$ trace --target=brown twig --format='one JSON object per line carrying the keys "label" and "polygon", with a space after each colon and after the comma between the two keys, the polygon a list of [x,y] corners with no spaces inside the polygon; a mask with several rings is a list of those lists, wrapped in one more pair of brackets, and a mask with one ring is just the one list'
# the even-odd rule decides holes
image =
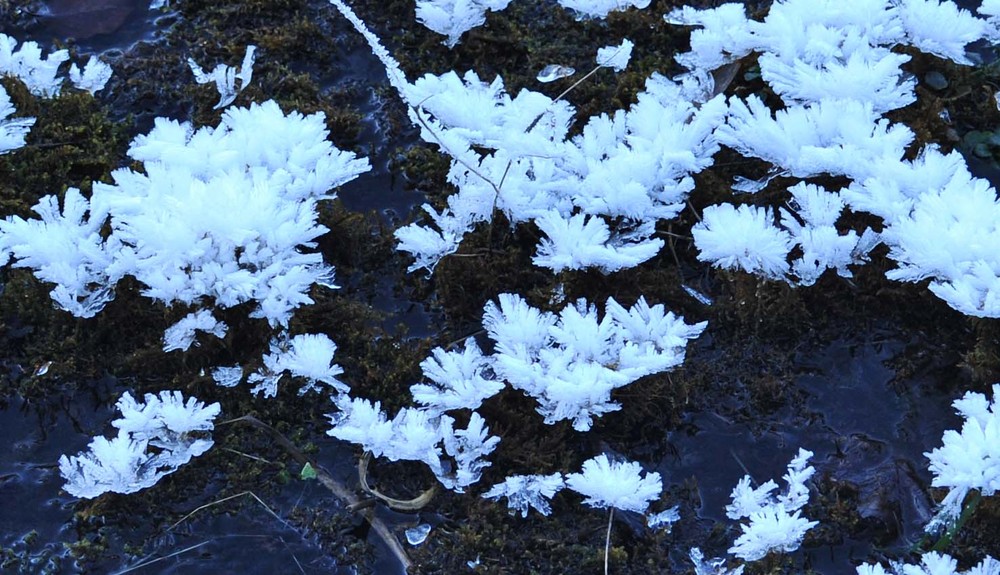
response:
{"label": "brown twig", "polygon": [[[318,481],[344,502],[345,506],[350,510],[365,508],[362,501],[353,491],[335,479],[327,472],[307,457],[290,441],[282,434],[269,425],[250,415],[246,415],[235,419],[230,420],[224,423],[246,423],[270,434],[279,445],[301,465],[308,464],[315,469]],[[375,515],[371,510],[367,509],[363,515],[377,535],[407,571],[411,567],[412,563],[402,546],[387,525]]]}

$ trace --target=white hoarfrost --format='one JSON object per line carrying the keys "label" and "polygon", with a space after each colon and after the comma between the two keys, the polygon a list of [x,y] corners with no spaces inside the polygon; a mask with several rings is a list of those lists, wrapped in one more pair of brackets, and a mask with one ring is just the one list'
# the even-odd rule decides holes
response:
{"label": "white hoarfrost", "polygon": [[163,391],[158,395],[146,394],[143,402],[138,402],[127,391],[116,404],[123,416],[111,423],[119,431],[115,438],[96,437],[89,445],[89,451],[73,456],[62,456],[59,461],[60,473],[66,481],[64,489],[76,497],[93,498],[107,492],[130,493],[152,486],[164,476],[173,472],[193,458],[202,454],[214,444],[208,433],[214,428],[214,419],[220,414],[220,405],[216,403],[206,406],[194,398],[184,399],[180,392]]}

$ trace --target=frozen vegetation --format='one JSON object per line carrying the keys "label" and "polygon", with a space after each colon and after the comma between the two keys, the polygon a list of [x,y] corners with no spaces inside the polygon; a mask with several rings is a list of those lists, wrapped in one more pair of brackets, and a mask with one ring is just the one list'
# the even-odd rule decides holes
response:
{"label": "frozen vegetation", "polygon": [[[432,274],[441,260],[461,252],[466,237],[499,219],[538,233],[532,263],[557,275],[577,269],[612,274],[651,262],[665,246],[662,229],[690,206],[696,175],[711,167],[722,147],[768,165],[766,177],[734,179],[731,200],[703,208],[691,232],[701,262],[801,287],[815,285],[827,271],[849,279],[881,243],[895,267],[885,273],[891,281],[920,282],[952,308],[968,316],[1000,319],[1000,200],[989,182],[971,175],[961,155],[918,140],[913,129],[886,116],[917,101],[916,81],[905,70],[914,50],[969,66],[968,44],[999,38],[1000,2],[985,1],[977,15],[938,0],[776,0],[761,20],[749,18],[742,4],[671,10],[665,21],[691,29],[690,50],[675,57],[688,72],[674,79],[652,72],[629,107],[581,119],[568,101],[525,88],[512,95],[502,77],[484,78],[471,69],[408,79],[398,63],[343,0],[330,0],[368,41],[423,140],[448,157],[448,194],[439,207],[424,205],[425,218],[394,230],[399,249],[412,259],[409,270]],[[207,338],[233,337],[220,312],[239,307],[268,331],[268,353],[212,369],[208,376],[226,389],[247,380],[256,396],[275,397],[285,377],[334,404],[327,435],[359,445],[370,457],[422,462],[445,488],[461,494],[480,481],[501,441],[506,422],[487,422],[483,405],[508,388],[529,398],[541,422],[596,437],[594,420],[621,409],[621,390],[646,377],[667,373],[684,363],[687,344],[705,332],[707,322],[691,323],[640,296],[628,307],[610,296],[602,304],[553,297],[546,309],[532,306],[524,294],[502,293],[482,306],[483,337],[433,349],[420,365],[424,378],[410,387],[412,404],[387,414],[380,398],[361,397],[334,358],[339,346],[325,333],[295,333],[295,311],[313,302],[312,289],[334,289],[334,269],[315,248],[328,229],[319,223],[318,202],[333,200],[336,188],[370,169],[368,161],[332,145],[323,113],[284,112],[274,100],[228,108],[252,80],[256,46],[248,45],[240,70],[220,63],[210,72],[188,59],[196,82],[216,84],[224,112],[214,128],[158,117],[151,131],[132,140],[126,164],[86,194],[73,187],[40,198],[33,219],[10,215],[0,223],[0,261],[30,270],[50,288],[56,306],[80,318],[92,318],[114,300],[120,280],[132,277],[152,303],[189,312],[163,333],[162,351],[187,353]],[[116,438],[94,437],[87,451],[58,461],[68,494],[84,498],[142,490],[209,449],[219,406],[165,391],[138,402],[127,392],[120,396]],[[651,528],[681,520],[679,506],[665,508],[661,473],[601,452],[576,469],[551,469],[508,476],[480,494],[526,519],[531,508],[548,517],[554,495],[568,487],[590,506],[643,515]],[[725,513],[741,530],[727,554],[746,563],[797,550],[817,522],[804,517],[812,478],[811,452],[801,449],[788,465],[783,493],[772,479],[755,487],[749,474],[737,483]],[[1000,487],[1000,424],[995,407],[998,384],[992,400],[971,391],[953,404],[965,421],[928,454],[935,487],[949,490],[928,530],[955,525],[971,492],[990,498]],[[52,98],[63,89],[58,67],[70,57],[63,49],[43,57],[37,45],[0,35],[0,73],[20,78],[31,93]],[[466,33],[511,0],[417,0],[415,17],[454,48]],[[725,95],[711,73],[751,56],[773,97]],[[36,119],[20,115],[0,86],[0,155],[22,149]],[[858,574],[958,574],[954,558],[929,551],[918,564],[858,565]],[[580,18],[604,18],[613,10],[647,9],[650,1],[560,2]],[[82,70],[74,63],[68,77],[79,90],[101,91],[112,70],[93,56]],[[627,71],[635,44],[623,37],[619,43],[595,48],[594,66]],[[697,573],[742,573],[725,558],[707,559],[697,547],[689,553]],[[1000,565],[989,556],[965,574],[999,574]],[[780,192],[780,203],[762,201],[764,189]]]}

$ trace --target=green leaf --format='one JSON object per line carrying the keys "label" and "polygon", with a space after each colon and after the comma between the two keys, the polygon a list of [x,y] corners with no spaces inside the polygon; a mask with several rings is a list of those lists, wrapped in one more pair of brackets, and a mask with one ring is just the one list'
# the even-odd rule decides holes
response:
{"label": "green leaf", "polygon": [[303,467],[300,473],[300,479],[305,480],[311,480],[315,479],[319,476],[316,471],[311,464],[307,462]]}

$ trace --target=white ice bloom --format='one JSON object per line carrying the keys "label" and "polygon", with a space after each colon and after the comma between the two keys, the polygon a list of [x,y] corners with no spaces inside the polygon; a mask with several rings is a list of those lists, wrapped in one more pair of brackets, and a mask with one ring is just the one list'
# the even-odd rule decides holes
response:
{"label": "white ice bloom", "polygon": [[643,9],[649,6],[651,0],[558,0],[559,4],[565,8],[573,10],[578,13],[581,17],[590,18],[606,18],[610,12],[625,10],[632,7]]}
{"label": "white ice bloom", "polygon": [[897,44],[911,44],[924,51],[962,63],[968,63],[964,53],[965,46],[983,36],[986,24],[952,3],[935,0],[854,0],[848,7],[834,0],[785,0],[772,3],[763,21],[747,20],[742,4],[733,3],[706,10],[696,10],[688,7],[676,9],[667,15],[668,22],[702,27],[692,32],[690,52],[677,56],[679,62],[690,69],[703,68],[712,69],[753,52],[770,54],[789,66],[795,61],[814,66],[819,74],[825,74],[821,61],[843,64],[857,54],[873,48],[890,48]]}
{"label": "white ice bloom", "polygon": [[1000,201],[994,188],[985,180],[971,177],[965,169],[956,172],[941,188],[918,195],[911,212],[891,222],[882,235],[890,248],[889,256],[899,262],[899,267],[886,273],[888,278],[903,281],[919,281],[931,277],[930,290],[962,313],[979,317],[1000,317],[1000,260],[996,248],[1000,243]]}
{"label": "white ice bloom", "polygon": [[683,362],[686,342],[698,336],[707,324],[688,325],[659,305],[650,307],[643,299],[627,310],[612,299],[607,300],[605,317],[599,320],[596,307],[581,300],[563,309],[558,316],[531,308],[518,295],[500,294],[498,305],[490,301],[486,306],[482,323],[496,344],[492,367],[498,376],[539,401],[538,411],[550,425],[562,419],[572,420],[575,429],[586,432],[591,426],[593,417],[619,409],[619,405],[611,400],[611,392],[644,376],[668,370]]}
{"label": "white ice bloom", "polygon": [[551,511],[549,500],[559,491],[565,487],[565,481],[561,473],[555,473],[548,475],[516,475],[507,477],[504,482],[495,485],[481,496],[485,498],[496,500],[502,497],[507,497],[508,507],[512,513],[520,513],[522,518],[526,518],[530,508],[534,508],[544,516],[550,515]]}
{"label": "white ice bloom", "polygon": [[976,10],[981,14],[987,17],[986,36],[989,41],[995,44],[1000,41],[1000,0],[983,0],[982,5]]}
{"label": "white ice bloom", "polygon": [[[115,282],[129,274],[144,285],[143,294],[168,304],[178,302],[197,307],[210,301],[222,309],[254,301],[250,316],[265,318],[273,326],[285,326],[298,306],[312,302],[308,292],[313,284],[330,287],[333,271],[320,254],[306,251],[328,229],[318,224],[317,201],[335,198],[331,190],[370,168],[367,161],[335,148],[328,140],[323,115],[284,114],[274,101],[225,111],[219,126],[195,130],[189,125],[158,118],[152,131],[133,140],[129,156],[145,165],[138,171],[126,167],[113,172],[114,185],[96,182],[89,203],[74,189],[68,190],[62,215],[53,196],[44,197],[35,208],[42,220],[11,218],[0,224],[0,253],[13,253],[16,266],[32,267],[39,279],[57,284],[52,296],[58,305],[82,317],[92,317],[111,297]],[[107,238],[100,233],[106,225],[111,229]]]}
{"label": "white ice bloom", "polygon": [[788,189],[792,196],[788,209],[781,208],[782,225],[790,234],[793,242],[802,252],[801,256],[792,261],[789,280],[798,285],[812,285],[826,269],[833,269],[842,277],[853,277],[848,265],[866,262],[868,253],[877,245],[879,236],[869,229],[860,236],[853,230],[841,234],[834,225],[846,204],[839,193],[829,192],[815,185],[801,182]]}
{"label": "white ice bloom", "polygon": [[557,212],[549,212],[534,220],[545,236],[539,243],[537,255],[532,260],[535,265],[548,268],[557,273],[566,269],[595,268],[605,273],[633,267],[654,257],[664,245],[664,240],[650,238],[655,231],[651,222],[642,224],[627,233],[613,233],[603,218],[578,214],[565,218]]}
{"label": "white ice bloom", "polygon": [[242,381],[244,373],[241,366],[237,365],[235,366],[221,366],[213,369],[211,373],[213,380],[219,385],[223,387],[234,387]]}
{"label": "white ice bloom", "polygon": [[869,212],[890,222],[911,212],[917,198],[924,194],[942,189],[957,178],[971,179],[964,158],[957,149],[945,155],[936,146],[929,146],[922,149],[916,159],[883,163],[875,174],[866,179],[853,182],[849,187],[841,191],[841,195],[853,210]]}
{"label": "white ice bloom", "polygon": [[[438,146],[454,159],[447,180],[458,189],[440,212],[424,206],[436,230],[417,223],[398,230],[399,249],[410,252],[416,260],[410,270],[423,267],[431,270],[440,258],[456,251],[462,238],[481,222],[490,221],[498,210],[514,224],[533,221],[552,230],[540,249],[536,264],[557,269],[596,267],[605,271],[634,266],[652,257],[663,242],[649,238],[657,219],[676,216],[694,185],[691,175],[710,165],[712,156],[719,148],[713,133],[726,114],[725,100],[720,97],[697,106],[688,100],[683,85],[653,74],[631,109],[592,118],[580,135],[567,140],[574,110],[564,101],[556,101],[535,91],[523,90],[514,98],[505,92],[500,77],[486,84],[471,72],[461,78],[453,72],[438,76],[426,75],[405,88],[407,101],[417,100],[410,114],[425,140]],[[615,225],[596,219],[601,216],[617,221]]]}
{"label": "white ice bloom", "polygon": [[324,383],[340,394],[347,393],[349,387],[336,377],[344,372],[339,365],[334,363],[333,357],[338,347],[326,334],[300,334],[291,338],[281,337],[273,339],[270,344],[270,353],[263,357],[263,366],[247,379],[256,386],[250,391],[255,394],[263,393],[265,397],[274,397],[277,392],[277,384],[286,372],[305,381],[299,391],[300,396],[309,391],[318,391],[317,383]]}
{"label": "white ice bloom", "polygon": [[424,375],[431,382],[412,385],[410,389],[415,401],[432,411],[441,412],[457,409],[477,409],[485,399],[491,397],[503,389],[504,383],[492,377],[491,358],[483,355],[475,341],[471,339],[461,352],[434,348],[432,355],[419,364]]}
{"label": "white ice bloom", "polygon": [[344,372],[339,365],[333,363],[333,357],[337,348],[336,344],[325,334],[301,334],[291,338],[288,342],[289,350],[281,359],[282,365],[289,371],[292,376],[306,378],[307,382],[300,391],[300,394],[311,389],[315,389],[317,382],[324,383],[335,388],[338,392],[347,393],[348,387],[336,377]]}
{"label": "white ice bloom", "polygon": [[444,486],[458,492],[480,479],[482,469],[491,464],[485,459],[496,447],[500,438],[490,436],[484,420],[474,411],[466,429],[454,429],[454,419],[448,416],[436,415],[420,409],[402,408],[391,421],[381,409],[380,401],[374,403],[342,394],[334,399],[339,411],[329,416],[332,426],[327,434],[342,440],[359,444],[376,457],[384,457],[392,461],[406,460],[420,461],[426,464]]}
{"label": "white ice bloom", "polygon": [[616,72],[621,72],[626,68],[631,57],[634,44],[629,39],[624,39],[620,45],[610,45],[598,49],[596,60],[598,66],[611,68]]}
{"label": "white ice bloom", "polygon": [[890,565],[891,571],[887,571],[881,564],[862,564],[857,567],[857,575],[1000,575],[1000,562],[989,555],[978,564],[967,571],[957,571],[957,560],[948,555],[934,551],[930,551],[922,555],[920,564],[907,564],[899,562],[895,562]]}
{"label": "white ice bloom", "polygon": [[316,202],[334,197],[329,190],[370,169],[367,161],[337,149],[328,141],[323,115],[284,114],[274,101],[225,111],[220,126],[195,130],[189,125],[158,119],[151,133],[135,139],[128,154],[145,165],[142,173],[123,168],[114,172],[115,185],[96,183],[92,204],[110,209],[112,234],[108,241],[121,246],[110,269],[119,275],[133,275],[146,286],[144,295],[170,303],[197,304],[210,297],[218,307],[230,307],[253,300],[257,305],[250,315],[267,319],[272,326],[285,325],[296,307],[313,301],[307,294],[312,284],[329,285],[333,273],[320,254],[306,252],[327,229],[317,223]]}
{"label": "white ice bloom", "polygon": [[473,411],[466,429],[455,429],[453,418],[445,416],[440,417],[441,433],[445,452],[455,463],[448,472],[438,474],[438,479],[448,488],[459,493],[463,492],[464,488],[479,481],[484,468],[493,464],[486,459],[495,449],[501,438],[489,435],[489,430],[480,414]]}
{"label": "white ice bloom", "polygon": [[758,60],[761,76],[782,98],[787,103],[805,104],[827,100],[852,100],[869,102],[876,113],[882,113],[904,107],[916,101],[915,79],[906,76],[900,66],[910,60],[909,56],[895,53],[885,48],[868,48],[854,52],[844,58],[826,60],[819,64],[811,64],[799,59],[787,60],[770,53],[762,54]]}
{"label": "white ice bloom", "polygon": [[[90,450],[73,457],[62,456],[59,461],[61,474],[66,480],[65,490],[76,497],[93,498],[106,492],[131,493],[153,485],[160,479],[209,449],[214,443],[207,435],[214,427],[214,419],[219,415],[220,407],[218,402],[207,406],[192,397],[185,402],[181,392],[162,391],[159,395],[145,394],[144,403],[138,402],[127,392],[119,399],[117,406],[123,417],[111,423],[120,430],[116,438],[110,440],[97,436],[90,444]],[[156,447],[156,451],[149,451],[148,446]]]}
{"label": "white ice bloom", "polygon": [[158,457],[148,451],[148,441],[133,440],[125,431],[119,431],[118,436],[109,440],[102,436],[95,437],[88,446],[88,451],[72,456],[61,455],[59,462],[61,474],[66,481],[64,489],[73,496],[88,499],[97,497],[107,492],[130,493],[150,487],[160,480],[165,474],[157,465]]}
{"label": "white ice bloom", "polygon": [[0,222],[0,254],[13,254],[13,266],[33,268],[36,278],[56,285],[50,294],[56,305],[78,317],[93,317],[114,297],[113,282],[107,271],[113,260],[101,235],[101,229],[106,221],[107,212],[96,211],[76,188],[68,188],[65,193],[62,214],[59,209],[58,199],[54,196],[44,196],[33,209],[41,218],[26,220],[14,215]]}
{"label": "white ice bloom", "polygon": [[0,75],[13,76],[19,78],[27,87],[32,94],[43,97],[53,97],[59,95],[63,79],[57,76],[58,70],[61,64],[69,59],[69,52],[64,49],[53,52],[46,57],[42,57],[41,49],[36,42],[24,42],[20,48],[16,50],[17,40],[5,34],[0,34]]}
{"label": "white ice bloom", "polygon": [[69,71],[69,78],[75,87],[93,94],[103,89],[110,78],[113,72],[112,68],[107,64],[95,56],[91,56],[84,68],[81,70],[76,63],[72,64]]}
{"label": "white ice bloom", "polygon": [[36,119],[32,117],[9,117],[17,112],[5,88],[0,85],[0,155],[21,147],[25,146],[25,138],[30,129],[34,124]]}
{"label": "white ice bloom", "polygon": [[717,135],[719,141],[744,155],[762,159],[797,177],[810,177],[823,174],[842,175],[857,180],[875,176],[884,163],[897,163],[914,137],[913,132],[901,124],[890,125],[887,119],[879,119],[871,104],[848,100],[825,100],[805,106],[791,106],[774,113],[756,96],[751,96],[745,101],[735,97],[730,98],[730,116],[726,125],[720,126]]}
{"label": "white ice bloom", "polygon": [[186,351],[195,341],[196,331],[202,331],[223,339],[227,330],[226,324],[217,320],[209,310],[202,310],[188,314],[165,331],[163,349],[168,352],[175,350]]}
{"label": "white ice bloom", "polygon": [[[236,68],[219,63],[211,72],[205,72],[192,58],[188,58],[188,64],[198,84],[214,83],[220,95],[220,99],[213,109],[221,109],[232,103],[236,97],[252,81],[252,71],[255,58],[256,45],[247,45],[243,60],[238,72]],[[239,87],[235,84],[239,79]]]}
{"label": "white ice bloom", "polygon": [[946,430],[942,437],[943,445],[924,455],[930,460],[930,470],[934,475],[932,486],[949,489],[936,515],[926,529],[933,531],[946,527],[955,521],[960,514],[967,494],[976,489],[984,496],[993,496],[1000,488],[1000,407],[996,404],[1000,396],[1000,383],[992,386],[993,399],[988,401],[984,394],[969,392],[953,403],[956,410],[965,420],[960,431]]}
{"label": "white ice bloom", "polygon": [[192,396],[185,401],[180,391],[161,391],[159,395],[145,394],[143,402],[137,401],[126,391],[115,406],[122,412],[122,418],[112,422],[112,425],[138,439],[147,440],[153,445],[167,449],[178,442],[189,440],[188,434],[199,431],[211,431],[214,427],[214,420],[221,411],[218,402],[207,406]]}
{"label": "white ice bloom", "polygon": [[678,63],[692,70],[699,69],[715,69],[729,62],[743,57],[753,50],[756,44],[751,32],[745,6],[741,3],[724,3],[714,8],[699,10],[689,6],[677,7],[663,17],[667,22],[676,25],[700,26],[691,32],[690,41],[691,51],[675,56]]}
{"label": "white ice bloom", "polygon": [[819,523],[801,517],[801,509],[808,501],[808,489],[806,483],[816,471],[807,464],[813,453],[801,448],[788,466],[784,479],[787,485],[787,492],[777,495],[773,493],[779,486],[771,479],[755,489],[751,487],[751,476],[744,476],[732,492],[732,503],[726,507],[727,517],[736,520],[745,518],[749,521],[741,524],[742,533],[728,552],[748,561],[754,561],[775,550],[789,552],[798,548],[806,532]]}
{"label": "white ice bloom", "polygon": [[652,513],[647,515],[647,526],[651,529],[665,529],[668,533],[671,529],[673,524],[680,520],[679,506],[677,505],[657,513]]}
{"label": "white ice bloom", "polygon": [[485,21],[485,11],[500,11],[506,9],[511,0],[416,0],[416,17],[419,22],[431,30],[448,37],[444,43],[450,48],[457,44],[462,34],[471,29],[482,25]]}
{"label": "white ice bloom", "polygon": [[986,24],[968,11],[960,8],[953,1],[927,0],[897,0],[896,5],[909,43],[922,51],[963,64],[972,64],[965,53],[966,45],[982,38],[986,32]]}
{"label": "white ice bloom", "polygon": [[612,462],[605,453],[584,462],[582,472],[566,475],[566,486],[585,496],[584,503],[594,508],[612,508],[640,513],[645,513],[651,501],[658,499],[662,491],[662,481],[658,472],[648,472],[641,476],[642,468],[637,462]]}
{"label": "white ice bloom", "polygon": [[784,279],[789,270],[787,258],[793,245],[789,233],[776,227],[770,209],[746,205],[734,206],[730,204],[722,204],[705,208],[701,221],[693,227],[692,234],[698,251],[698,260],[711,262],[714,266],[732,270],[739,269],[752,273],[757,273],[771,279]]}
{"label": "white ice bloom", "polygon": [[706,560],[702,551],[698,548],[692,548],[689,553],[689,557],[694,565],[695,575],[742,575],[744,570],[744,565],[740,565],[732,570],[726,568],[726,558],[714,558]]}
{"label": "white ice bloom", "polygon": [[806,532],[819,523],[800,517],[801,511],[788,512],[781,507],[768,507],[749,516],[749,522],[741,525],[743,532],[727,552],[747,561],[754,561],[762,558],[772,551],[789,552],[797,550]]}

